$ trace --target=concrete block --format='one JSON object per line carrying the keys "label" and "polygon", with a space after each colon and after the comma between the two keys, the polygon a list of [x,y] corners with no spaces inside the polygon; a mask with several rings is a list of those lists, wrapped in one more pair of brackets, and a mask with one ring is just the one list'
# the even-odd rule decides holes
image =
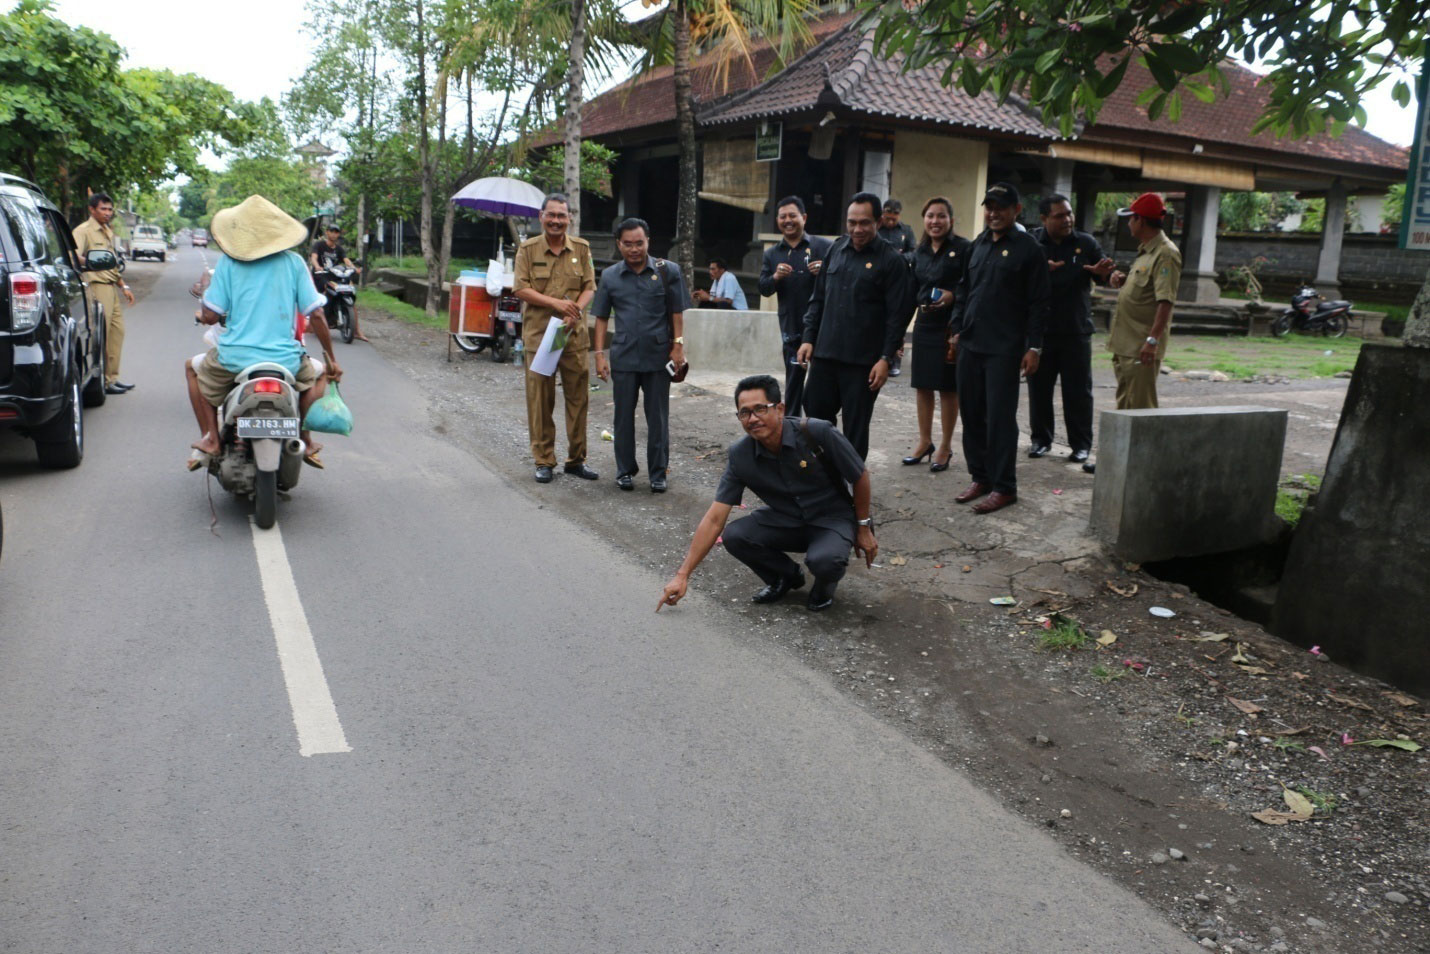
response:
{"label": "concrete block", "polygon": [[1368,343],[1359,354],[1321,488],[1296,529],[1279,588],[1272,623],[1273,632],[1306,647],[1319,644],[1331,659],[1419,694],[1430,694],[1430,637],[1426,625],[1430,609],[1430,437],[1430,350]]}
{"label": "concrete block", "polygon": [[1286,410],[1251,406],[1104,411],[1101,415],[1091,522],[1093,532],[1124,559],[1142,562],[1227,552],[1268,542],[1276,536],[1275,500],[1287,424]]}
{"label": "concrete block", "polygon": [[697,378],[702,370],[724,372],[742,376],[761,373],[773,374],[782,384],[784,379],[781,335],[777,315],[768,311],[716,309],[692,309],[683,313],[683,330],[686,341],[686,353]]}

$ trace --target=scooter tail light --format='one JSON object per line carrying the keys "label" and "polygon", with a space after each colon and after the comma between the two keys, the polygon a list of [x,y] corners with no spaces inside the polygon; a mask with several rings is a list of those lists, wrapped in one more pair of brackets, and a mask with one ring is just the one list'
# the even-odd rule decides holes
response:
{"label": "scooter tail light", "polygon": [[281,394],[283,389],[281,381],[275,378],[260,378],[251,382],[253,393],[272,394]]}
{"label": "scooter tail light", "polygon": [[38,324],[43,314],[43,302],[40,275],[30,272],[17,272],[10,275],[9,281],[11,320],[11,330],[17,332],[29,331]]}

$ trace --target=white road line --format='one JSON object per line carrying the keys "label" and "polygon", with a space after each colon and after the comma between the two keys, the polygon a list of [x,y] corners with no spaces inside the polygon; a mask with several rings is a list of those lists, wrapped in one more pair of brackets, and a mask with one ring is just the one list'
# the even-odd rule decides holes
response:
{"label": "white road line", "polygon": [[276,641],[278,655],[290,701],[299,742],[300,756],[308,756],[352,751],[346,741],[301,602],[278,527],[263,530],[250,523],[264,595]]}

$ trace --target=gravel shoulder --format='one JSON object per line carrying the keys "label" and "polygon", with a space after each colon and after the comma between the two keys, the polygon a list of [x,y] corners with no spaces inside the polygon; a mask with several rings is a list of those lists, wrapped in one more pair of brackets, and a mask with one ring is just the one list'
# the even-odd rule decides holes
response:
{"label": "gravel shoulder", "polygon": [[[1275,636],[1109,555],[1085,532],[1093,480],[1059,457],[1019,461],[1020,503],[991,517],[977,517],[951,502],[967,481],[958,447],[948,473],[898,466],[914,438],[912,391],[896,378],[876,405],[870,458],[882,565],[852,569],[834,609],[815,617],[794,600],[769,608],[747,602],[758,582],[733,560],[714,552],[692,579],[692,595],[721,604],[748,639],[795,655],[870,709],[1000,796],[1008,806],[1053,832],[1069,852],[1126,884],[1212,951],[1430,952],[1430,778],[1427,753],[1362,744],[1374,740],[1430,742],[1424,703]],[[699,375],[672,389],[671,493],[617,492],[610,448],[599,436],[612,414],[609,385],[591,392],[589,461],[603,479],[536,485],[531,478],[520,371],[482,355],[446,357],[444,333],[367,311],[362,322],[379,353],[409,374],[430,396],[428,427],[477,454],[534,501],[601,535],[662,577],[675,569],[724,467],[725,449],[739,434],[729,393],[735,376]],[[1345,380],[1217,383],[1166,376],[1161,385],[1163,405],[1257,404],[1287,408],[1290,418],[1283,473],[1322,473],[1345,392]],[[1066,619],[1091,638],[1078,649],[1046,649],[1038,644]],[[1251,813],[1300,805],[1286,790],[1313,802],[1311,818],[1263,824]],[[1094,395],[1099,408],[1111,405],[1111,381],[1098,377]],[[1151,606],[1171,608],[1174,618],[1154,618]],[[987,602],[1001,595],[1018,600],[1009,608]]]}

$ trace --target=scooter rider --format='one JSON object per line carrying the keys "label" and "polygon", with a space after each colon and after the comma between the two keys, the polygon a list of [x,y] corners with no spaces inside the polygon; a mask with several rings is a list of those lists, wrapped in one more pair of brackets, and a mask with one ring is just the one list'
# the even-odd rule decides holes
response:
{"label": "scooter rider", "polygon": [[326,300],[315,289],[301,256],[290,250],[304,239],[307,229],[268,200],[255,194],[236,207],[219,211],[214,218],[209,232],[222,252],[202,301],[201,321],[207,325],[226,321],[226,327],[197,369],[197,383],[202,399],[193,404],[203,438],[191,446],[201,454],[217,454],[221,449],[216,408],[224,402],[239,372],[255,363],[272,362],[284,366],[296,379],[302,417],[325,389],[313,364],[294,335],[294,315],[319,316],[308,324],[321,343],[328,378],[339,381],[343,374],[333,354],[332,340],[321,312]]}
{"label": "scooter rider", "polygon": [[[309,253],[309,264],[312,271],[315,285],[326,297],[330,276],[327,270],[338,263],[361,272],[360,266],[355,265],[348,256],[345,247],[340,244],[341,231],[337,225],[330,225],[325,228],[324,237],[313,244]],[[354,338],[365,341],[369,340],[359,329],[356,308],[352,316]]]}

